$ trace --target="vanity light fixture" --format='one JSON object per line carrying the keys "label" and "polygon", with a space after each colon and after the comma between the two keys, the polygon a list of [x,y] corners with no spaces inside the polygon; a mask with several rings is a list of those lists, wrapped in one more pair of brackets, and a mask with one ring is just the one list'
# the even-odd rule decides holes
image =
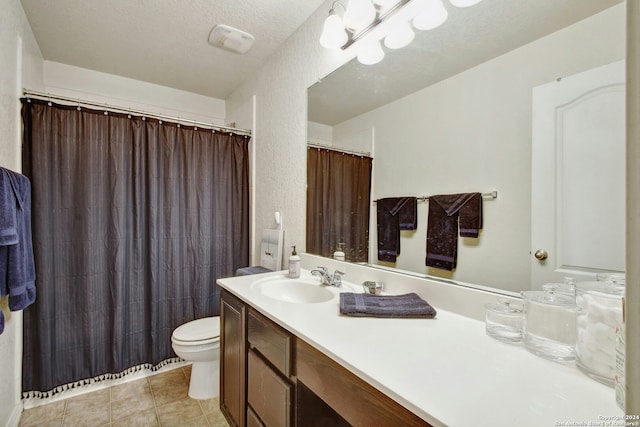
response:
{"label": "vanity light fixture", "polygon": [[339,6],[345,7],[340,1],[335,1],[329,12],[329,16],[325,20],[323,30],[319,41],[322,46],[329,49],[337,49],[345,45],[349,38],[344,24],[341,17],[338,14],[335,8]]}
{"label": "vanity light fixture", "polygon": [[[384,45],[390,49],[398,49],[406,46],[412,42],[415,36],[414,28],[418,30],[429,30],[439,27],[447,20],[448,12],[444,5],[442,0],[349,0],[345,7],[346,0],[335,0],[325,21],[320,41],[323,47],[331,49],[346,49],[358,42],[358,59],[361,63],[369,65],[377,63],[384,58],[384,51],[380,45],[380,40],[384,38]],[[468,7],[478,3],[482,0],[449,0],[454,7]],[[342,18],[338,13],[338,5],[344,10]]]}
{"label": "vanity light fixture", "polygon": [[365,65],[371,65],[375,64],[379,62],[384,58],[385,54],[378,40],[368,40],[363,42],[359,51],[357,58],[359,62]]}

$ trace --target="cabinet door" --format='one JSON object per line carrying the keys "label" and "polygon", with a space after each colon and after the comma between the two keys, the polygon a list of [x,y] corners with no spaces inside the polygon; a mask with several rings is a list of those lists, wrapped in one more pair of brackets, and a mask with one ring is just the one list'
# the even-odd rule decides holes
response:
{"label": "cabinet door", "polygon": [[251,408],[266,427],[286,427],[291,425],[291,416],[292,408],[291,404],[292,390],[293,386],[272,369],[254,352],[251,349],[248,354],[248,402]]}
{"label": "cabinet door", "polygon": [[221,297],[221,384],[220,407],[230,424],[234,426],[245,426],[246,401],[246,308],[244,304],[223,289]]}
{"label": "cabinet door", "polygon": [[250,406],[247,406],[247,427],[265,427]]}

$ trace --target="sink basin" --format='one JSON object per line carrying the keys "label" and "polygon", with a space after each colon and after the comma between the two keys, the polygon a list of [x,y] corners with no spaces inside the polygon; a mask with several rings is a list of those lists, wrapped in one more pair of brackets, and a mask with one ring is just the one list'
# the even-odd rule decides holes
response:
{"label": "sink basin", "polygon": [[333,291],[320,283],[316,277],[291,279],[284,276],[275,276],[256,281],[251,286],[253,290],[266,297],[284,302],[302,304],[327,302],[332,299],[338,294],[338,290]]}

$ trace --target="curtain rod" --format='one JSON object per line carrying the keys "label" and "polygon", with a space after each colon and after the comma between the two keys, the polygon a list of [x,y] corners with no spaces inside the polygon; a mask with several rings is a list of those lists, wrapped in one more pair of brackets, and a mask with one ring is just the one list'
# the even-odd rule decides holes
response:
{"label": "curtain rod", "polygon": [[[496,199],[498,196],[498,192],[496,190],[486,193],[481,193],[482,198],[487,198]],[[423,196],[419,197],[416,197],[416,200],[422,202],[429,201],[427,200],[431,197],[429,196]],[[376,203],[378,199],[374,200],[373,199],[373,203]]]}
{"label": "curtain rod", "polygon": [[27,89],[23,89],[24,97],[38,99],[46,101],[61,101],[71,103],[75,105],[80,105],[95,107],[114,112],[126,113],[164,120],[193,125],[199,127],[213,129],[224,132],[230,132],[247,136],[251,136],[252,131],[248,129],[243,129],[215,124],[156,113],[133,109],[132,108],[115,106],[109,104],[83,100],[59,95],[34,91]]}
{"label": "curtain rod", "polygon": [[371,157],[371,156],[370,152],[362,152],[338,148],[328,145],[323,144],[315,143],[308,141],[307,143],[307,147],[310,148],[315,148],[326,149],[340,152],[348,154],[358,155],[362,156]]}

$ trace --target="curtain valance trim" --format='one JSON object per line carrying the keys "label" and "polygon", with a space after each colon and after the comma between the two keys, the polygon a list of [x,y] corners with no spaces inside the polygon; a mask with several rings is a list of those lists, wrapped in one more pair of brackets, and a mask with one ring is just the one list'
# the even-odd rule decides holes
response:
{"label": "curtain valance trim", "polygon": [[172,122],[178,126],[185,125],[217,131],[245,136],[246,139],[251,136],[252,132],[250,129],[243,129],[227,126],[218,125],[211,123],[171,116],[162,114],[143,111],[125,107],[116,106],[104,103],[100,103],[52,94],[33,91],[27,89],[23,89],[24,98],[29,102],[33,99],[51,103],[54,102],[64,102],[66,107],[85,107],[96,108],[102,111],[107,111],[116,113],[156,119],[162,123],[164,121]]}
{"label": "curtain valance trim", "polygon": [[148,363],[132,367],[118,373],[110,373],[104,374],[88,379],[84,379],[74,382],[58,386],[48,391],[27,391],[22,393],[22,400],[33,399],[45,399],[50,398],[67,391],[81,388],[105,381],[112,380],[117,380],[144,370],[155,372],[164,367],[170,364],[184,362],[184,360],[178,357],[166,359],[155,365]]}

